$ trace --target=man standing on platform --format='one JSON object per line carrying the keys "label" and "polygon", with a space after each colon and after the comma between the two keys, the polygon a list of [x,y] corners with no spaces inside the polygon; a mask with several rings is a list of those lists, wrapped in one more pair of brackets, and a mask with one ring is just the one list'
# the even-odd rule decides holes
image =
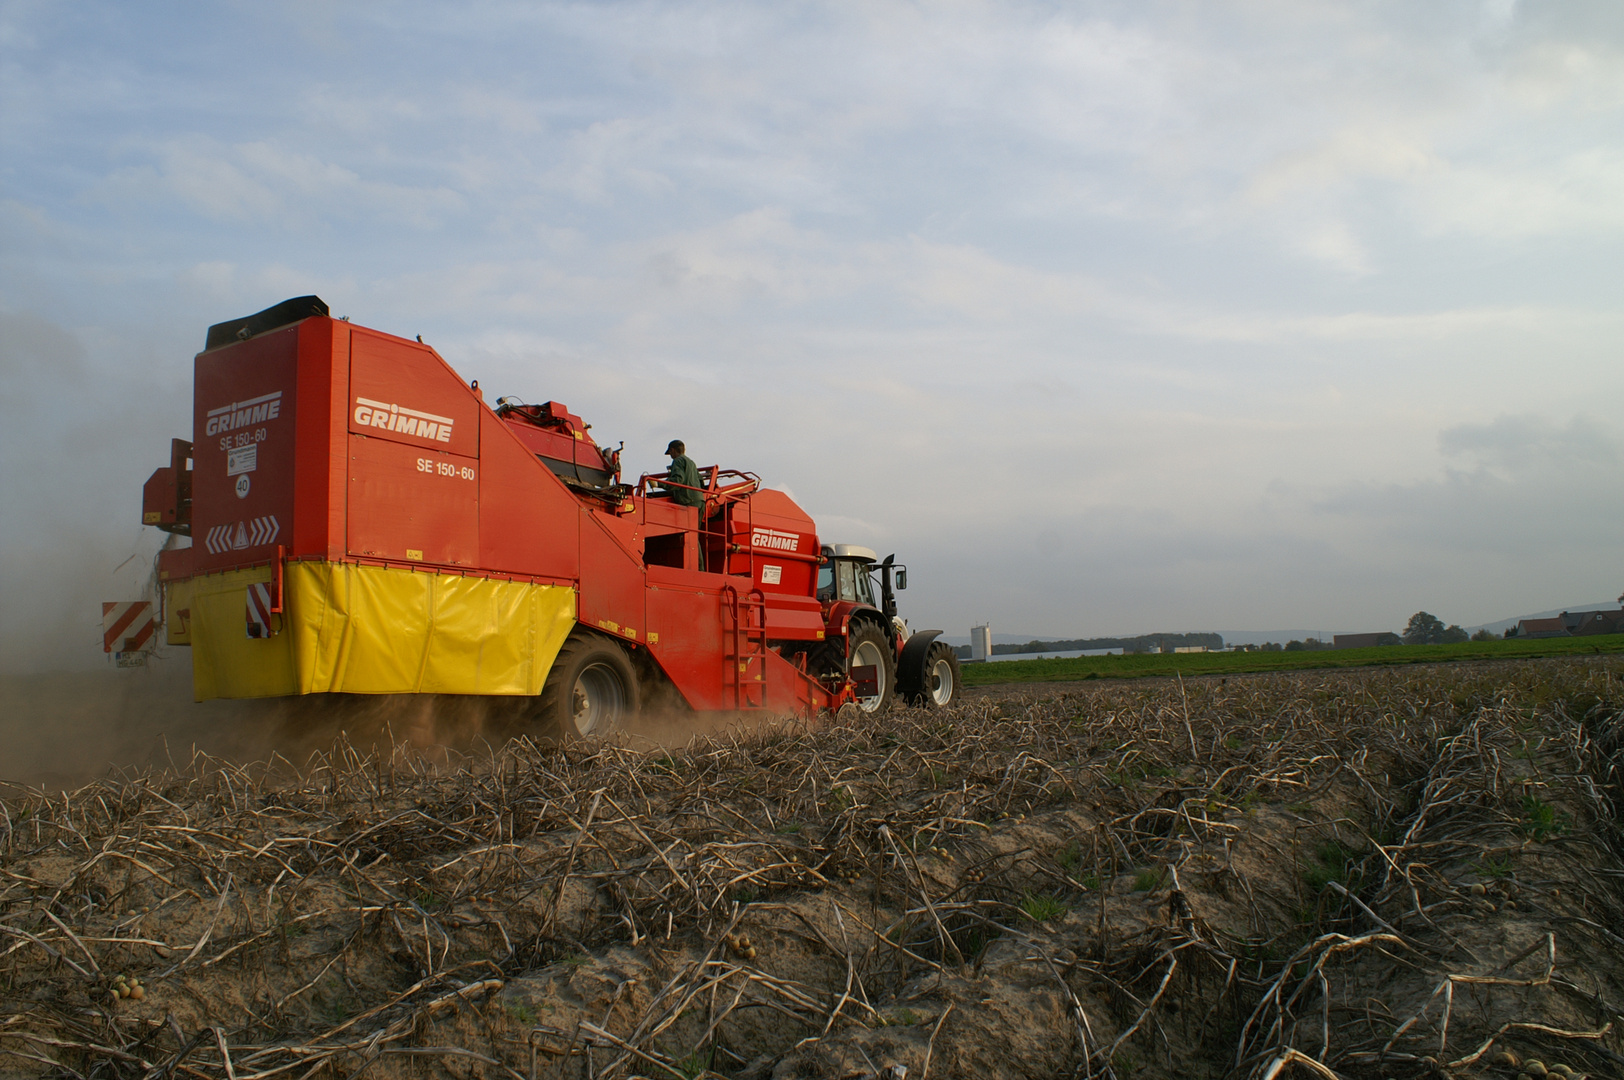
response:
{"label": "man standing on platform", "polygon": [[662,485],[671,500],[681,505],[700,507],[704,502],[699,473],[696,464],[685,454],[685,444],[680,440],[671,440],[665,452],[672,459],[666,481]]}
{"label": "man standing on platform", "polygon": [[666,452],[672,459],[666,479],[663,483],[664,493],[676,504],[697,507],[699,516],[698,555],[698,568],[703,571],[707,569],[704,505],[705,500],[698,468],[685,452],[685,444],[680,440],[672,440],[668,445]]}

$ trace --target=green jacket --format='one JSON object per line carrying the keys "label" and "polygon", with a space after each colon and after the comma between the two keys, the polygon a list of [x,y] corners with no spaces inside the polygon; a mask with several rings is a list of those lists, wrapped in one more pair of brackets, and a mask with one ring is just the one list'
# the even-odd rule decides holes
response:
{"label": "green jacket", "polygon": [[704,497],[701,491],[672,487],[671,484],[682,484],[692,488],[702,487],[698,468],[694,462],[684,454],[679,454],[672,459],[665,487],[673,502],[684,505],[695,506],[703,506]]}

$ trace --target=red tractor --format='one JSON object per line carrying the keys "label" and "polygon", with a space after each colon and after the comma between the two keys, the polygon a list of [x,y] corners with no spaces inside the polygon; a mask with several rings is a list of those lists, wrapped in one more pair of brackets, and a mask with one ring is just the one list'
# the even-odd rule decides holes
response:
{"label": "red tractor", "polygon": [[[907,568],[888,556],[881,562],[871,549],[855,545],[823,546],[816,591],[825,615],[828,643],[807,661],[807,666],[832,682],[850,677],[855,689],[857,704],[866,712],[881,712],[899,695],[910,703],[933,707],[949,705],[963,690],[955,650],[937,639],[941,631],[910,632],[905,621],[898,617],[895,591],[907,588]],[[872,575],[879,573],[878,589]]]}
{"label": "red tractor", "polygon": [[326,305],[311,295],[212,327],[194,363],[194,438],[174,441],[169,465],[155,472],[144,490],[143,521],[192,541],[161,552],[159,568],[167,642],[192,647],[197,700],[323,693],[448,693],[531,698],[543,727],[561,737],[613,731],[652,697],[696,711],[814,715],[849,703],[877,712],[898,697],[930,707],[949,705],[962,690],[956,656],[933,629],[912,634],[897,616],[895,592],[906,587],[906,569],[861,547],[820,545],[813,521],[783,492],[765,488],[753,472],[704,468],[695,506],[668,497],[676,486],[665,473],[622,484],[620,451],[598,445],[585,422],[559,403],[486,402],[477,382],[465,383],[429,346],[331,318]]}

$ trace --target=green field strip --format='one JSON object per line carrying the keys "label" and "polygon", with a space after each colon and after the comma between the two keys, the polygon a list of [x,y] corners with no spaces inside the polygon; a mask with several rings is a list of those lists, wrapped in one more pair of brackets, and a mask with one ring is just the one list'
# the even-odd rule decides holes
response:
{"label": "green field strip", "polygon": [[1086,679],[1213,675],[1484,660],[1538,658],[1624,653],[1624,634],[1524,640],[1508,639],[1436,645],[1403,645],[1350,649],[1114,655],[962,664],[963,680],[968,687],[1023,682],[1077,681]]}

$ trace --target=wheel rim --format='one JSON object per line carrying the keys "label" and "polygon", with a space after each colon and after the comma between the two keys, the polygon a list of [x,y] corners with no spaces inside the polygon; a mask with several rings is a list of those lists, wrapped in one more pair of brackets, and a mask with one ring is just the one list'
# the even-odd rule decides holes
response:
{"label": "wheel rim", "polygon": [[[862,641],[853,652],[851,660],[851,667],[875,666],[878,678],[883,681],[886,675],[885,658],[878,645],[871,641]],[[878,710],[884,700],[885,692],[882,684],[878,693],[871,696],[855,698],[856,702],[864,712],[873,712]]]}
{"label": "wheel rim", "polygon": [[939,659],[932,667],[929,678],[929,693],[934,705],[948,705],[953,697],[954,683],[952,665],[947,659]]}
{"label": "wheel rim", "polygon": [[606,663],[588,665],[578,676],[572,694],[572,718],[578,734],[585,736],[604,733],[619,723],[627,709],[626,689],[617,672]]}

